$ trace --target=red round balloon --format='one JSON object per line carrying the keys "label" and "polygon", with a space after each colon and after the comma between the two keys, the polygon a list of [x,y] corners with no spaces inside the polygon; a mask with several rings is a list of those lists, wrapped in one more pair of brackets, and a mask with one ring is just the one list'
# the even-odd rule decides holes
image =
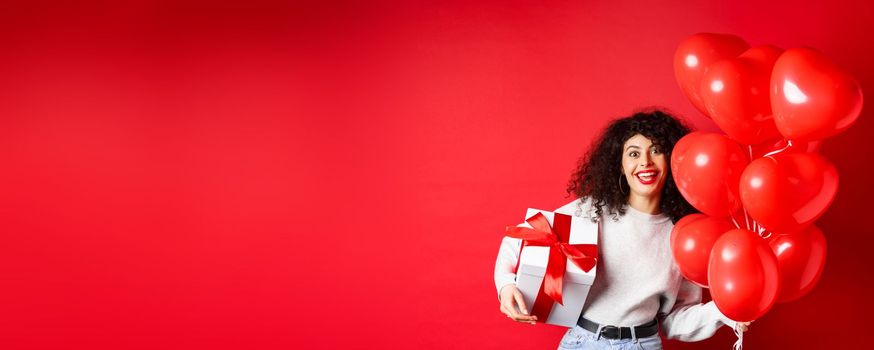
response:
{"label": "red round balloon", "polygon": [[743,205],[751,217],[765,228],[776,234],[788,234],[798,232],[811,224],[825,212],[832,202],[837,192],[839,180],[837,170],[828,160],[816,153],[789,153],[756,159],[747,166],[742,175],[740,183],[740,194]]}
{"label": "red round balloon", "polygon": [[680,87],[685,95],[699,111],[707,115],[707,110],[702,101],[700,93],[701,80],[709,65],[717,61],[728,58],[734,58],[749,48],[749,44],[741,38],[733,35],[709,33],[698,33],[682,41],[675,52],[673,65],[675,76]]}
{"label": "red round balloon", "polygon": [[747,164],[747,156],[738,144],[722,134],[702,132],[691,132],[678,141],[673,150],[671,160],[671,168],[673,177],[678,188],[688,202],[700,211],[710,216],[719,217],[726,217],[742,208],[738,192],[738,184],[740,180],[740,176]]}
{"label": "red round balloon", "polygon": [[708,270],[708,277],[710,284],[710,293],[715,304],[722,313],[731,319],[740,322],[753,321],[766,313],[776,301],[780,287],[777,259],[767,242],[758,235],[746,229],[735,229],[725,233],[715,242],[711,253]]}
{"label": "red round balloon", "polygon": [[780,56],[774,66],[771,79],[771,103],[777,128],[784,137],[793,141],[802,141],[819,140],[838,134],[851,126],[857,119],[861,111],[863,101],[862,92],[859,84],[855,79],[817,51],[806,48],[789,49]]}
{"label": "red round balloon", "polygon": [[742,144],[749,145],[780,137],[772,116],[769,92],[771,71],[782,50],[776,47],[767,45],[752,48],[735,58],[721,60],[710,65],[703,76],[700,90],[701,98],[712,119],[728,136]]}
{"label": "red round balloon", "polygon": [[701,214],[692,214],[697,216],[690,221],[680,225],[683,220],[693,215],[686,216],[675,225],[671,233],[671,248],[674,259],[683,276],[700,286],[705,287],[709,285],[707,278],[708,265],[711,251],[714,243],[723,233],[736,228],[728,219],[708,217]]}
{"label": "red round balloon", "polygon": [[827,253],[826,240],[821,230],[814,225],[810,225],[806,230],[795,234],[783,235],[774,235],[769,239],[769,243],[777,258],[780,277],[781,290],[778,297],[778,302],[787,302],[797,300],[811,291],[817,283],[823,270]]}

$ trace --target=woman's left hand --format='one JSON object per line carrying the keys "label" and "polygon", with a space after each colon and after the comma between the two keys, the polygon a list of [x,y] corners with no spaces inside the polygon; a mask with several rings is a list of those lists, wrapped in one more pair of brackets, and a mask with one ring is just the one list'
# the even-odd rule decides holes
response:
{"label": "woman's left hand", "polygon": [[749,322],[737,322],[737,329],[741,332],[746,332],[749,328],[752,322],[754,322],[755,321],[751,321]]}

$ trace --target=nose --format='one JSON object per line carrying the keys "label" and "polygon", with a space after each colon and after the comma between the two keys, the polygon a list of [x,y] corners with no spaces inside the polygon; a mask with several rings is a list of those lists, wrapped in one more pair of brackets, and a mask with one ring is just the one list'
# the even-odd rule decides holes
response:
{"label": "nose", "polygon": [[645,167],[652,164],[652,155],[647,152],[642,155],[639,159],[639,165]]}

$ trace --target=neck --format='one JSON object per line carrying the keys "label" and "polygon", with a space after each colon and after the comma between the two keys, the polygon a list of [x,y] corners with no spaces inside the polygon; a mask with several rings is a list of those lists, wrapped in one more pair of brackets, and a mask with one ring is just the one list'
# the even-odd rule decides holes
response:
{"label": "neck", "polygon": [[641,212],[649,214],[656,215],[661,213],[660,202],[660,198],[654,198],[638,196],[633,193],[629,196],[628,205],[633,208]]}

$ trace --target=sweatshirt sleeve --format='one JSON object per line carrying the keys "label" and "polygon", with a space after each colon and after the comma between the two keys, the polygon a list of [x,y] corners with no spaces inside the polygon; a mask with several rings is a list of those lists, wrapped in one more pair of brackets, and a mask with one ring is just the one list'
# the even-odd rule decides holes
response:
{"label": "sweatshirt sleeve", "polygon": [[502,287],[515,282],[516,277],[515,270],[521,247],[521,240],[516,238],[507,237],[505,236],[502,240],[499,250],[497,260],[495,265],[494,278],[499,298]]}
{"label": "sweatshirt sleeve", "polygon": [[667,338],[688,342],[700,341],[712,337],[721,326],[726,325],[734,328],[735,322],[723,315],[718,309],[713,301],[702,304],[702,288],[683,278],[681,283],[676,301],[670,311],[666,314],[660,314],[661,324]]}

